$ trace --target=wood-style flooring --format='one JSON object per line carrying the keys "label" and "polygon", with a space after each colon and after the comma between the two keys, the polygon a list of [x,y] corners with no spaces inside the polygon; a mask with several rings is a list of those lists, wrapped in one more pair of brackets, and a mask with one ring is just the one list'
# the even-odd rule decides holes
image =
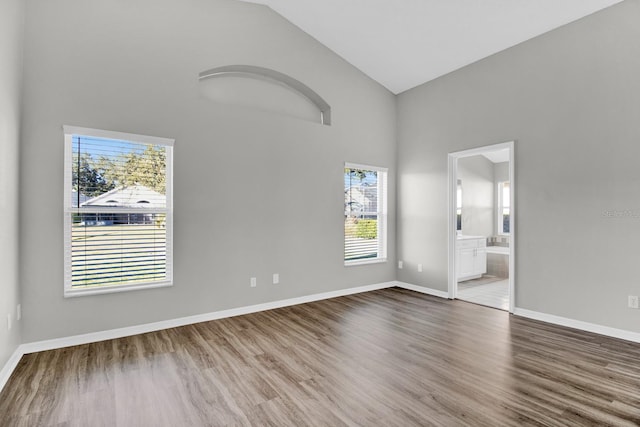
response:
{"label": "wood-style flooring", "polygon": [[459,301],[444,300],[396,288],[392,288],[119,339],[25,355],[0,396],[0,425],[7,426],[422,426],[537,426],[640,425],[640,345],[512,316],[505,312]]}

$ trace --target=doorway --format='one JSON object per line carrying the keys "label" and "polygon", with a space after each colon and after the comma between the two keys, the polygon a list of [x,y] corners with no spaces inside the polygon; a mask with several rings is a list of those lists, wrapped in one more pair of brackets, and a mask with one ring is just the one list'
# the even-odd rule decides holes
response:
{"label": "doorway", "polygon": [[448,293],[450,299],[458,299],[507,311],[513,313],[515,305],[515,210],[514,141],[456,152],[449,153],[449,209],[448,222],[449,252]]}

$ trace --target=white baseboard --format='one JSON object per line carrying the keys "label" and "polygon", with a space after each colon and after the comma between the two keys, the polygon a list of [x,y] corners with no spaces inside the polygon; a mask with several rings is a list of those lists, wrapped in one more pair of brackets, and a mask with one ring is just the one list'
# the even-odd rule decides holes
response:
{"label": "white baseboard", "polygon": [[[513,315],[538,320],[548,323],[563,326],[594,333],[610,337],[638,343],[640,343],[640,333],[600,325],[544,313],[529,310],[515,307]],[[397,281],[396,286],[402,288],[442,298],[448,299],[448,294],[447,292],[411,284]]]}
{"label": "white baseboard", "polygon": [[[2,390],[23,355],[35,352],[50,350],[129,336],[197,323],[242,315],[284,307],[349,295],[393,287],[398,287],[446,299],[449,297],[447,292],[397,281],[391,281],[377,284],[339,290],[259,304],[163,321],[128,327],[49,340],[22,344],[14,352],[8,361],[0,371],[0,392]],[[516,308],[514,314],[519,316],[596,333],[629,341],[640,343],[640,333],[631,332],[533,311],[520,308]]]}
{"label": "white baseboard", "polygon": [[11,375],[17,366],[20,360],[24,353],[22,351],[20,346],[18,346],[7,362],[4,366],[0,371],[0,393],[8,381]]}
{"label": "white baseboard", "polygon": [[377,284],[339,290],[259,304],[179,318],[163,321],[115,329],[49,340],[27,343],[21,346],[23,354],[49,350],[118,338],[203,322],[242,315],[326,299],[387,288],[395,286],[395,282],[386,282]]}
{"label": "white baseboard", "polygon": [[426,287],[411,284],[403,282],[396,281],[395,283],[397,287],[418,292],[421,293],[438,297],[448,299],[448,292],[444,291],[437,290]]}
{"label": "white baseboard", "polygon": [[50,350],[119,338],[202,322],[237,316],[327,299],[388,288],[396,286],[396,281],[382,283],[339,290],[259,304],[180,318],[122,328],[66,337],[23,344],[19,346],[0,372],[0,392],[4,386],[23,355],[36,352]]}
{"label": "white baseboard", "polygon": [[572,319],[553,315],[515,307],[514,315],[558,325],[594,333],[606,336],[633,342],[640,343],[640,333],[604,326],[587,322]]}

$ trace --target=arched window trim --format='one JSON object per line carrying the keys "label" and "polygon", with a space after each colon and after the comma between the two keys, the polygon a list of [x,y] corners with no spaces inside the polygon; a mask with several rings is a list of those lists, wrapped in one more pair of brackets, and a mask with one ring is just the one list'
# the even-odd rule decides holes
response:
{"label": "arched window trim", "polygon": [[331,107],[325,100],[308,86],[294,78],[283,73],[267,68],[249,65],[228,65],[204,71],[199,74],[199,80],[231,76],[232,77],[238,77],[238,76],[270,81],[284,86],[297,92],[314,104],[319,111],[320,115],[320,123],[326,125],[331,125]]}

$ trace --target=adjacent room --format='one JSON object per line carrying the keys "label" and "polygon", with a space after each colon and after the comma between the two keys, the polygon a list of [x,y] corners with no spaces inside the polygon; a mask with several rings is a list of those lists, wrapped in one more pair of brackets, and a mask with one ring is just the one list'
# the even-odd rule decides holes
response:
{"label": "adjacent room", "polygon": [[0,0],[0,388],[0,426],[442,425],[640,425],[640,282],[635,273],[640,235],[640,0],[520,0],[391,2],[262,0]]}
{"label": "adjacent room", "polygon": [[510,201],[513,197],[511,185],[513,170],[511,166],[511,157],[512,144],[506,144],[508,148],[500,148],[504,145],[479,148],[454,155],[455,167],[450,169],[451,180],[457,184],[451,187],[450,198],[456,200],[455,212],[451,216],[455,225],[456,233],[454,261],[456,274],[453,283],[457,286],[455,297],[462,300],[503,310],[513,311],[510,299],[514,275],[509,273],[511,267],[514,263],[510,253],[510,243],[514,236]]}

